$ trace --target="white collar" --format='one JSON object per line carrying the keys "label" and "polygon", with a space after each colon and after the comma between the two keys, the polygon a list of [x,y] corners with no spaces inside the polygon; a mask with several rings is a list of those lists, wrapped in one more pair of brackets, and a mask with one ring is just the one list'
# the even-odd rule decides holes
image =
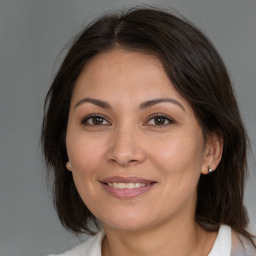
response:
{"label": "white collar", "polygon": [[231,229],[230,227],[225,225],[221,225],[219,229],[218,234],[211,251],[208,255],[209,256],[229,256],[231,253]]}

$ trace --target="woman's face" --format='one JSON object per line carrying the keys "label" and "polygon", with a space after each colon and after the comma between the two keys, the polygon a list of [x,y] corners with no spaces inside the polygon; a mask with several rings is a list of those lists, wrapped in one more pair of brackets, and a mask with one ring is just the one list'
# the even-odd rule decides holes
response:
{"label": "woman's face", "polygon": [[128,51],[120,49],[115,49],[92,58],[79,77],[73,92],[70,109],[66,139],[68,155],[71,162],[71,168],[67,163],[67,168],[72,172],[75,184],[80,195],[85,204],[96,217],[102,221],[104,226],[122,230],[137,230],[150,228],[165,223],[177,220],[193,219],[196,201],[196,190],[199,177],[202,172],[207,172],[208,158],[207,147],[199,124],[195,117],[192,109],[188,103],[174,88],[167,76],[159,60],[155,57],[141,53]]}

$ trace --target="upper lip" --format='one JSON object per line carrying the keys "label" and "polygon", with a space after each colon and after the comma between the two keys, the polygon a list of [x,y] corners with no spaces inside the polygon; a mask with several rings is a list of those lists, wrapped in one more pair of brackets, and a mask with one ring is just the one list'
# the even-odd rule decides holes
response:
{"label": "upper lip", "polygon": [[101,180],[99,180],[103,183],[115,183],[113,182],[120,183],[138,183],[149,184],[154,183],[157,181],[149,180],[147,179],[134,176],[130,177],[114,176],[110,177],[108,177]]}

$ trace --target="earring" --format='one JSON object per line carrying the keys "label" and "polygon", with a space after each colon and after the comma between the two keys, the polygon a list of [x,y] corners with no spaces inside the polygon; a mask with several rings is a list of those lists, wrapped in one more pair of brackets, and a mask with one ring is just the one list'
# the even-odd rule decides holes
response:
{"label": "earring", "polygon": [[71,167],[71,161],[69,159],[68,164],[71,169],[72,165]]}
{"label": "earring", "polygon": [[208,171],[209,173],[213,172],[213,171],[209,165],[208,167]]}

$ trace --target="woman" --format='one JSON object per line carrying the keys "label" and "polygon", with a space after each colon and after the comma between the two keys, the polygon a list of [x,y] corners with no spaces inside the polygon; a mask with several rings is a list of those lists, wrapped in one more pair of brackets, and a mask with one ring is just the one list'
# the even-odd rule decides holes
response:
{"label": "woman", "polygon": [[90,223],[99,221],[102,225],[101,231],[86,242],[63,255],[91,255],[95,256],[134,255],[173,255],[177,256],[192,255],[255,255],[253,237],[246,229],[248,222],[247,214],[243,202],[243,195],[246,172],[246,157],[247,137],[241,119],[228,74],[220,57],[208,39],[190,23],[165,12],[154,9],[133,9],[125,13],[103,16],[86,28],[75,40],[54,80],[46,99],[42,136],[42,144],[46,162],[53,175],[55,205],[62,224],[68,229],[76,233],[86,232],[93,233]]}

